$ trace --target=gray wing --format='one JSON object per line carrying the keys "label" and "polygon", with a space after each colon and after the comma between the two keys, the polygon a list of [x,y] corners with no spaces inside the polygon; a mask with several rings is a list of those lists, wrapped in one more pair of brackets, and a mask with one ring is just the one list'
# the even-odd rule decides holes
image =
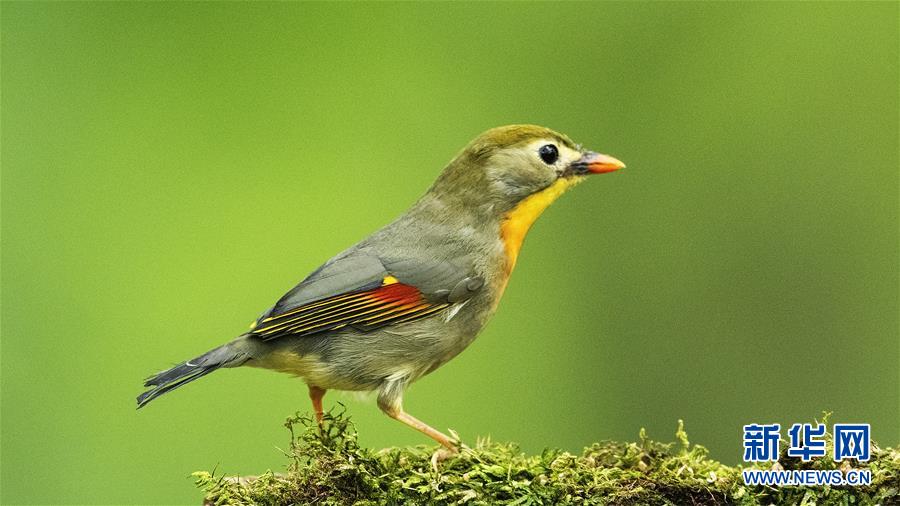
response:
{"label": "gray wing", "polygon": [[383,257],[370,250],[359,250],[339,256],[323,265],[286,294],[268,311],[256,321],[250,333],[267,340],[286,335],[310,335],[351,326],[362,331],[368,331],[433,315],[455,303],[467,300],[481,288],[483,281],[472,273],[471,263],[466,259],[441,260],[428,258],[415,258]]}

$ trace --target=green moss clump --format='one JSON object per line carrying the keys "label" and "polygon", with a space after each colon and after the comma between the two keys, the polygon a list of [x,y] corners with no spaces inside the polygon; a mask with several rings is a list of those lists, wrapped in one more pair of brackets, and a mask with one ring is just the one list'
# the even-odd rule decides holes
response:
{"label": "green moss clump", "polygon": [[[481,440],[472,448],[464,447],[460,454],[442,462],[436,471],[430,461],[434,447],[393,448],[377,451],[359,447],[355,427],[343,414],[327,415],[322,431],[312,419],[299,413],[284,424],[291,432],[288,470],[282,475],[269,471],[256,478],[229,478],[205,471],[194,473],[197,486],[206,493],[206,505],[236,504],[281,505],[289,504],[358,505],[391,504],[496,504],[519,505],[543,504],[688,505],[767,505],[771,504],[832,505],[900,504],[900,451],[876,448],[869,463],[854,463],[854,467],[872,469],[873,484],[861,487],[745,487],[738,468],[727,466],[709,458],[704,447],[690,444],[680,420],[674,443],[665,444],[649,440],[642,429],[639,443],[599,442],[585,449],[581,455],[550,449],[529,457],[514,445]],[[786,469],[838,469],[830,459],[817,459],[803,466],[798,459],[788,459],[783,452],[778,464]]]}

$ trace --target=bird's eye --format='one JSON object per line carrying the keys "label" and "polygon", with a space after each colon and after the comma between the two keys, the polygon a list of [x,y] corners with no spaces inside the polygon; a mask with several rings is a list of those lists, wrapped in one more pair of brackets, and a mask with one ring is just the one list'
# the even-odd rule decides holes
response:
{"label": "bird's eye", "polygon": [[552,144],[548,144],[543,146],[539,149],[538,153],[540,157],[545,164],[550,165],[554,164],[557,160],[559,156],[558,150],[556,146]]}

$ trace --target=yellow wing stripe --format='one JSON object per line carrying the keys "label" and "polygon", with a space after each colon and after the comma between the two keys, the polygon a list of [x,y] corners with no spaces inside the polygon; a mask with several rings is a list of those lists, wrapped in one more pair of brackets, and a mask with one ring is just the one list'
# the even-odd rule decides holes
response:
{"label": "yellow wing stripe", "polygon": [[[322,322],[309,322],[309,324],[300,324],[296,326],[293,326],[288,329],[291,332],[303,332],[331,324],[340,322],[345,320],[342,318],[337,318],[341,315],[337,315],[330,320]],[[376,312],[382,309],[380,306],[358,313],[354,314],[354,321],[359,317]]]}
{"label": "yellow wing stripe", "polygon": [[449,304],[444,303],[433,307],[432,309],[427,310],[420,313],[411,315],[400,319],[393,323],[402,323],[414,320],[418,318],[424,317],[449,307]]}
{"label": "yellow wing stripe", "polygon": [[374,325],[394,318],[403,316],[412,312],[420,311],[431,306],[427,304],[411,305],[405,305],[397,308],[397,309],[363,319],[362,322],[367,325]]}
{"label": "yellow wing stripe", "polygon": [[309,320],[320,318],[334,316],[337,312],[341,314],[377,303],[379,301],[373,301],[369,298],[357,294],[356,298],[352,300],[346,300],[341,302],[333,307],[329,306],[307,314],[302,314],[286,320],[277,322],[258,330],[265,335],[269,334],[274,331]]}
{"label": "yellow wing stripe", "polygon": [[[308,304],[299,307],[293,310],[274,316],[263,319],[262,322],[263,323],[286,317],[299,312],[303,312],[325,305],[329,305],[333,303],[360,295],[359,291],[346,294],[329,298],[328,298],[321,301]],[[398,279],[391,275],[389,275],[383,278],[382,285],[383,286],[399,283]],[[256,327],[256,322],[251,326],[251,330]]]}
{"label": "yellow wing stripe", "polygon": [[289,316],[296,313],[305,311],[324,305],[330,304],[334,302],[357,296],[360,294],[355,292],[326,299],[321,301],[301,306],[293,310],[274,316],[266,318],[262,321],[263,323]]}
{"label": "yellow wing stripe", "polygon": [[327,313],[312,315],[310,317],[298,318],[284,322],[275,327],[264,329],[262,332],[263,335],[267,335],[286,329],[293,331],[299,326],[310,324],[325,318],[332,319],[347,315],[352,315],[361,310],[378,305],[383,305],[385,302],[376,301],[372,302],[369,302],[356,305],[334,313]]}

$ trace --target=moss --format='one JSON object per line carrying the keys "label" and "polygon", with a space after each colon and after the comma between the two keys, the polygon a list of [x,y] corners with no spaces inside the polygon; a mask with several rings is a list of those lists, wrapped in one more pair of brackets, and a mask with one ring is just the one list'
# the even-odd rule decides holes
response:
{"label": "moss", "polygon": [[[872,485],[860,487],[781,487],[744,486],[739,467],[729,467],[709,458],[705,447],[690,444],[680,420],[675,442],[664,444],[650,440],[642,429],[638,443],[603,442],[593,444],[578,455],[551,449],[544,450],[540,455],[525,455],[513,444],[479,440],[474,447],[464,447],[460,454],[441,463],[436,471],[430,464],[433,447],[393,448],[376,451],[358,446],[356,429],[346,415],[328,414],[322,431],[309,417],[298,414],[285,423],[291,434],[287,472],[279,475],[269,471],[256,478],[230,478],[208,472],[195,472],[196,485],[206,493],[206,504],[319,504],[330,505],[357,504],[600,504],[747,505],[789,504],[812,505],[900,504],[900,451],[876,448],[869,463],[854,463],[853,467],[872,469]],[[823,458],[804,464],[783,454],[777,465],[787,469],[838,469],[841,464]]]}

